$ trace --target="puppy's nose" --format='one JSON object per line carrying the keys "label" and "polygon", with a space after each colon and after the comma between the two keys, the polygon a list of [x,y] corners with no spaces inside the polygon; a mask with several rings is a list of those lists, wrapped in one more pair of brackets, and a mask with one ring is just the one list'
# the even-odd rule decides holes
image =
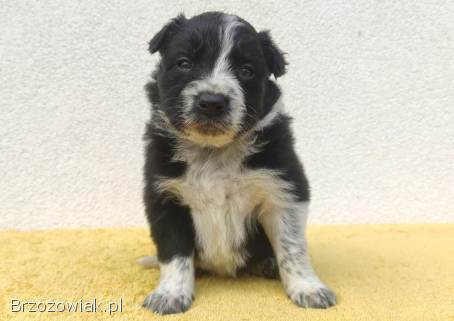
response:
{"label": "puppy's nose", "polygon": [[204,93],[199,96],[197,104],[197,109],[202,113],[208,116],[218,116],[226,112],[228,105],[228,100],[225,96],[217,94],[208,93]]}

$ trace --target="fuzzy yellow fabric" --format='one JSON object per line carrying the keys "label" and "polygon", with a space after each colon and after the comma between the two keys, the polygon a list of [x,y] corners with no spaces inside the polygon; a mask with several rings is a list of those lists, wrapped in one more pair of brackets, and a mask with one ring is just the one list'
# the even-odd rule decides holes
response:
{"label": "fuzzy yellow fabric", "polygon": [[[161,317],[141,308],[142,299],[158,284],[159,270],[145,269],[135,263],[136,258],[154,253],[147,231],[142,229],[63,230],[23,232],[12,231],[0,232],[0,320],[161,320],[266,320],[281,321],[302,320],[350,320],[392,320],[431,321],[454,320],[454,225],[372,225],[368,226],[338,226],[310,227],[309,232],[309,243],[314,265],[320,276],[338,295],[338,306],[325,310],[305,309],[296,307],[286,296],[279,281],[246,276],[233,279],[204,276],[196,280],[196,298],[190,310],[184,314]],[[11,312],[11,302],[54,302],[75,303],[81,300],[90,302],[94,299],[102,305],[122,300],[122,311],[111,314],[104,312],[27,312],[32,306],[27,305],[23,312]],[[38,309],[52,308],[41,304]]]}

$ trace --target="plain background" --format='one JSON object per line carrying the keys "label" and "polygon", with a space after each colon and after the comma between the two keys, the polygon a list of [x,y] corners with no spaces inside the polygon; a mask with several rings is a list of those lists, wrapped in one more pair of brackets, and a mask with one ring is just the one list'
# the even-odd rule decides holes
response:
{"label": "plain background", "polygon": [[247,1],[224,0],[220,2],[147,0],[129,1],[1,1],[0,17],[0,228],[40,228],[94,226],[145,226],[142,201],[143,131],[150,110],[142,89],[157,59],[147,53],[147,41],[171,18],[183,10],[187,16],[209,10],[222,10],[242,16],[258,29],[269,29],[290,62],[289,73],[277,81],[283,89],[287,110],[293,115],[297,146],[312,185],[313,198],[310,222],[320,224],[345,223],[375,223],[454,222],[454,2],[437,0],[405,1]]}

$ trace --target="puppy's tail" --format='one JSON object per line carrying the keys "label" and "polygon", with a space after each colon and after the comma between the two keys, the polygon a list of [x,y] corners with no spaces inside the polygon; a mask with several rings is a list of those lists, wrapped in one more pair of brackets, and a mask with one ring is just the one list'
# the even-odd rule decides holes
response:
{"label": "puppy's tail", "polygon": [[155,268],[159,267],[159,262],[157,256],[144,256],[137,259],[136,262],[146,268]]}

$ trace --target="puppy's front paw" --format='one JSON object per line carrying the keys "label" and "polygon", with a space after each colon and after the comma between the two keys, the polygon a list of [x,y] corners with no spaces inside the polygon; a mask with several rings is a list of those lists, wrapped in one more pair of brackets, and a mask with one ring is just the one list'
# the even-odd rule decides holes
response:
{"label": "puppy's front paw", "polygon": [[336,297],[334,293],[330,289],[325,286],[321,284],[321,285],[314,287],[303,287],[299,289],[297,288],[292,289],[288,294],[290,298],[293,302],[299,306],[307,308],[320,308],[325,309],[332,306],[336,305]]}
{"label": "puppy's front paw", "polygon": [[191,294],[173,293],[168,291],[157,289],[146,297],[142,306],[152,311],[163,315],[168,314],[181,313],[187,311],[191,305],[193,300],[193,295]]}

